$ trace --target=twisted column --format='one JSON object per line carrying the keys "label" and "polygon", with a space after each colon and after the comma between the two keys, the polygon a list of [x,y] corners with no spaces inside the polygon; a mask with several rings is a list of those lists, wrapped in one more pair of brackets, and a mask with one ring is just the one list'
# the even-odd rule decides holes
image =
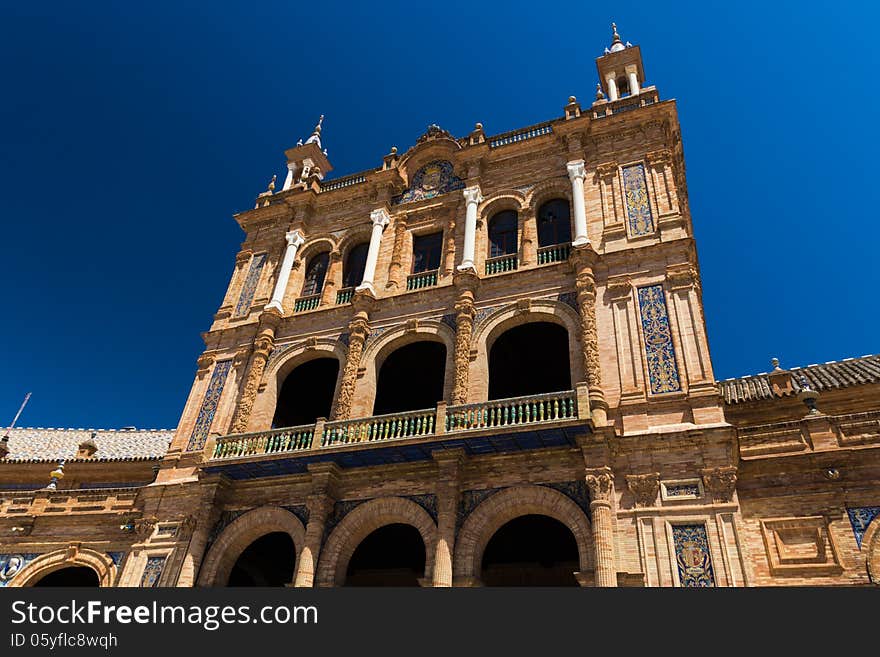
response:
{"label": "twisted column", "polygon": [[264,373],[266,364],[274,346],[275,332],[282,316],[277,310],[267,309],[261,316],[261,324],[258,334],[253,343],[253,353],[241,395],[233,417],[230,433],[236,434],[246,432],[260,383]]}
{"label": "twisted column", "polygon": [[584,369],[589,392],[590,405],[594,421],[599,425],[604,425],[607,418],[607,404],[602,386],[601,366],[599,352],[599,342],[596,318],[596,289],[592,263],[596,255],[588,244],[587,246],[573,249],[572,264],[575,269],[576,277],[577,300],[581,323],[581,338]]}
{"label": "twisted column", "polygon": [[617,581],[614,550],[614,532],[612,511],[613,507],[614,477],[610,468],[605,467],[586,470],[585,480],[590,492],[591,499],[590,508],[592,518],[593,540],[595,549],[596,565],[595,578],[596,586],[605,587],[617,587]]}
{"label": "twisted column", "polygon": [[468,395],[470,352],[475,314],[474,293],[479,280],[477,276],[471,271],[460,271],[455,274],[454,283],[460,290],[459,297],[455,305],[456,329],[454,348],[454,362],[455,374],[452,398],[453,405],[466,403]]}
{"label": "twisted column", "polygon": [[402,282],[401,278],[404,244],[406,237],[407,226],[405,217],[402,216],[395,218],[394,235],[394,239],[389,270],[389,279],[386,287],[391,288],[399,288]]}
{"label": "twisted column", "polygon": [[358,372],[366,340],[370,332],[369,317],[367,309],[363,304],[364,292],[356,292],[353,302],[356,307],[355,315],[348,325],[349,339],[346,361],[344,366],[337,400],[332,415],[332,420],[343,420],[349,417],[354,396]]}

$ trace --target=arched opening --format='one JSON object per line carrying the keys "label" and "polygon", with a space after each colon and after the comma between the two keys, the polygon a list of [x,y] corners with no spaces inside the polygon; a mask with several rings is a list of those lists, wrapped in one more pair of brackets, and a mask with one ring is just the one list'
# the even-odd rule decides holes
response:
{"label": "arched opening", "polygon": [[432,408],[443,398],[446,360],[446,348],[443,343],[430,341],[421,341],[408,344],[399,348],[390,354],[381,365],[378,376],[376,397],[373,411],[374,415]]}
{"label": "arched opening", "polygon": [[419,586],[419,579],[424,576],[425,566],[425,546],[419,530],[409,524],[393,523],[375,530],[358,545],[349,562],[345,582],[345,586]]}
{"label": "arched opening", "polygon": [[630,88],[628,79],[626,76],[622,76],[617,79],[616,83],[618,90],[619,97],[622,97],[630,95]]}
{"label": "arched opening", "polygon": [[505,210],[494,215],[489,221],[488,227],[489,243],[489,257],[493,258],[516,253],[518,248],[517,238],[518,216],[516,211],[510,210]]}
{"label": "arched opening", "polygon": [[296,554],[292,538],[285,532],[272,532],[257,539],[242,552],[232,568],[227,585],[231,587],[249,587],[258,586],[281,587],[293,582]]}
{"label": "arched opening", "polygon": [[345,261],[343,269],[343,287],[346,288],[356,287],[362,283],[363,279],[369,247],[369,243],[362,243],[356,245],[350,249]]}
{"label": "arched opening", "polygon": [[312,257],[307,266],[301,296],[305,297],[318,294],[323,290],[324,283],[329,263],[329,252],[323,252]]}
{"label": "arched opening", "polygon": [[280,389],[272,424],[273,428],[313,424],[318,417],[329,418],[339,371],[339,361],[335,358],[319,358],[308,361],[297,367],[286,377]]}
{"label": "arched opening", "polygon": [[32,586],[37,587],[100,587],[99,576],[95,570],[87,566],[70,566],[53,571],[36,581]]}
{"label": "arched opening", "polygon": [[500,335],[491,346],[489,357],[489,399],[500,399],[567,390],[572,389],[568,332],[563,326],[547,322],[534,322],[513,327]]}
{"label": "arched opening", "polygon": [[542,515],[524,515],[510,521],[501,527],[490,539],[483,554],[481,581],[487,586],[578,586],[574,573],[579,570],[579,559],[577,542],[571,530],[558,520]]}
{"label": "arched opening", "polygon": [[539,246],[549,246],[571,242],[570,204],[567,199],[553,199],[542,204],[539,209],[537,217]]}

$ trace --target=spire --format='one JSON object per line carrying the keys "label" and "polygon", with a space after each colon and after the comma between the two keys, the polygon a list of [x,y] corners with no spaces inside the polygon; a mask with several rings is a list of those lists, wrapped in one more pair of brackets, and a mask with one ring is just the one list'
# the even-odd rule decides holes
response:
{"label": "spire", "polygon": [[322,123],[324,119],[324,114],[320,115],[318,123],[317,123],[311,136],[306,140],[305,144],[312,143],[316,143],[320,149],[321,143],[320,138],[322,127]]}
{"label": "spire", "polygon": [[625,49],[626,47],[622,41],[617,29],[616,23],[612,23],[613,38],[612,43],[610,47],[610,52],[618,52]]}

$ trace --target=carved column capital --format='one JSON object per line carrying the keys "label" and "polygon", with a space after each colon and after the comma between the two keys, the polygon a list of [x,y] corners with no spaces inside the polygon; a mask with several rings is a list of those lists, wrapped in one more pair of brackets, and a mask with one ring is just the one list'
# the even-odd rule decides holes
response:
{"label": "carved column capital", "polygon": [[583,159],[571,161],[566,165],[569,178],[573,181],[576,179],[584,179],[586,174],[585,169],[585,163]]}
{"label": "carved column capital", "polygon": [[654,506],[659,492],[659,473],[654,473],[631,475],[626,475],[627,486],[633,494],[635,501],[636,507],[649,507]]}
{"label": "carved column capital", "polygon": [[235,261],[236,267],[240,268],[247,263],[252,258],[253,252],[249,250],[243,250],[236,255]]}
{"label": "carved column capital", "polygon": [[197,363],[198,369],[197,374],[200,379],[205,376],[215,361],[215,354],[204,353],[198,358]]}
{"label": "carved column capital", "polygon": [[390,222],[390,216],[386,208],[379,208],[371,211],[370,216],[371,221],[374,226],[379,226],[384,229]]}
{"label": "carved column capital", "polygon": [[608,279],[606,289],[611,300],[615,302],[626,303],[632,298],[633,283],[628,275],[612,277]]}
{"label": "carved column capital", "polygon": [[471,186],[473,187],[468,187],[463,190],[463,193],[466,203],[470,205],[473,204],[478,204],[483,201],[483,197],[479,186]]}
{"label": "carved column capital", "polygon": [[591,498],[591,505],[595,503],[610,504],[612,500],[614,485],[614,476],[610,467],[605,467],[586,469],[585,481],[589,489]]}
{"label": "carved column capital", "polygon": [[245,364],[250,356],[252,351],[251,346],[241,346],[236,352],[233,359],[233,366],[237,368]]}
{"label": "carved column capital", "polygon": [[304,235],[301,231],[297,230],[293,230],[286,233],[285,238],[287,245],[292,247],[297,248],[302,245],[305,241]]}
{"label": "carved column capital", "polygon": [[615,176],[618,172],[619,166],[617,162],[608,162],[597,165],[595,169],[597,175],[601,178],[607,178]]}
{"label": "carved column capital", "polygon": [[686,289],[699,287],[699,275],[695,267],[689,263],[674,265],[667,267],[666,276],[668,282],[671,290],[675,290]]}
{"label": "carved column capital", "polygon": [[647,153],[645,157],[646,162],[651,166],[657,168],[661,168],[672,161],[672,153],[668,148]]}
{"label": "carved column capital", "polygon": [[712,496],[714,501],[723,502],[727,502],[731,501],[735,490],[737,479],[737,466],[721,466],[723,467],[708,468],[701,471],[704,487]]}

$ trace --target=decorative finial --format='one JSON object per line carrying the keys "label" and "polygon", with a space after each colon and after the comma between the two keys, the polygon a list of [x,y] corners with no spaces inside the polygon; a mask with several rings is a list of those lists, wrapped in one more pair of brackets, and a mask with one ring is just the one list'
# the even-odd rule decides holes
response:
{"label": "decorative finial", "polygon": [[46,488],[48,490],[56,490],[58,481],[64,478],[64,474],[63,469],[65,464],[65,460],[61,458],[58,462],[56,469],[51,472],[50,475],[51,479],[49,483]]}
{"label": "decorative finial", "polygon": [[571,103],[575,103],[576,101],[576,97],[572,95],[570,97],[569,95],[568,102]]}
{"label": "decorative finial", "polygon": [[391,149],[391,153],[393,154],[395,154],[399,151],[398,150],[396,146],[392,146]]}
{"label": "decorative finial", "polygon": [[778,358],[775,357],[771,359],[771,363],[775,371],[781,370],[780,366],[780,362]]}
{"label": "decorative finial", "polygon": [[605,98],[604,94],[602,90],[601,83],[597,83],[596,87],[596,91],[595,100],[598,101],[604,100]]}
{"label": "decorative finial", "polygon": [[476,124],[475,122],[475,130],[481,130],[483,129],[483,125],[481,122],[477,122]]}
{"label": "decorative finial", "polygon": [[274,192],[277,175],[273,174],[272,178],[268,185],[267,190],[270,193]]}
{"label": "decorative finial", "polygon": [[300,138],[297,142],[296,146],[302,146],[303,144],[303,140]]}
{"label": "decorative finial", "polygon": [[802,374],[800,377],[799,382],[801,390],[798,394],[798,399],[803,402],[808,409],[810,415],[817,415],[821,413],[816,406],[816,401],[819,397],[819,393],[811,388],[808,380],[806,376]]}
{"label": "decorative finial", "polygon": [[320,149],[321,145],[320,139],[322,128],[322,123],[324,119],[323,113],[319,118],[318,123],[317,123],[311,136],[306,140],[306,144],[312,143],[316,143]]}
{"label": "decorative finial", "polygon": [[613,39],[612,43],[620,43],[621,39],[618,33],[616,23],[612,21]]}

